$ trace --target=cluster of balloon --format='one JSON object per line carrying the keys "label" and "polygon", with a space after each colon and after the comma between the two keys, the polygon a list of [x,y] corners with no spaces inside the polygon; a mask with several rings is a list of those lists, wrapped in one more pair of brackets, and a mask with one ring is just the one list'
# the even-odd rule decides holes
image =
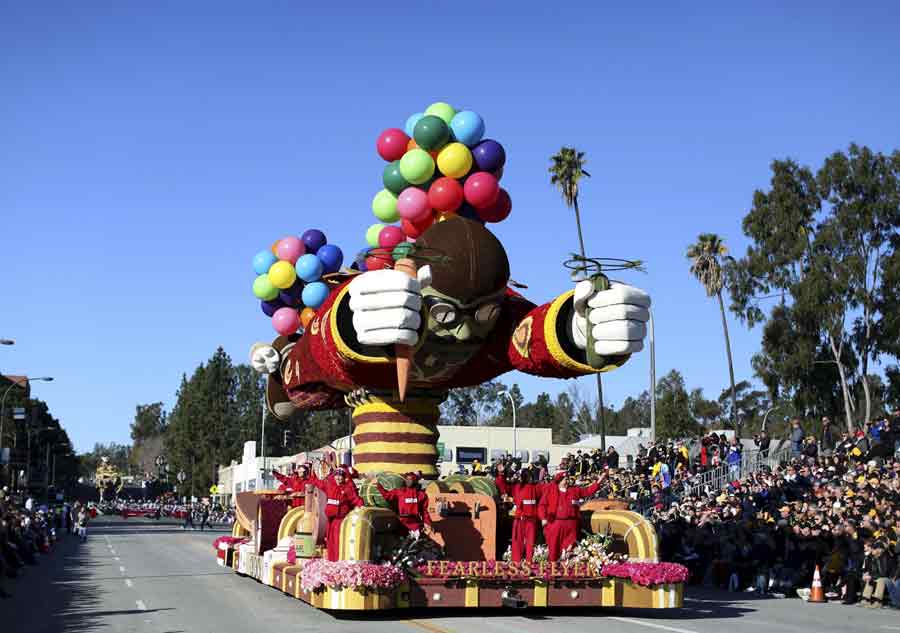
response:
{"label": "cluster of balloon", "polygon": [[366,233],[367,248],[357,255],[354,266],[362,270],[390,267],[408,252],[402,245],[415,241],[432,223],[442,221],[455,214],[481,222],[501,222],[511,211],[511,196],[499,185],[506,158],[504,148],[497,141],[484,138],[485,125],[481,115],[469,110],[456,111],[450,104],[439,102],[407,118],[404,129],[392,128],[382,131],[376,142],[377,153],[387,162],[382,175],[383,188],[373,197],[372,210],[379,222],[370,226]]}
{"label": "cluster of balloon", "polygon": [[300,236],[287,236],[275,242],[270,249],[260,251],[253,258],[253,269],[257,276],[253,283],[253,293],[261,302],[261,309],[271,320],[274,328],[280,335],[289,335],[297,332],[299,328],[307,328],[315,315],[315,311],[327,298],[329,291],[327,284],[321,280],[321,276],[339,271],[343,263],[343,252],[336,245],[328,244],[325,234],[317,229],[309,229]]}

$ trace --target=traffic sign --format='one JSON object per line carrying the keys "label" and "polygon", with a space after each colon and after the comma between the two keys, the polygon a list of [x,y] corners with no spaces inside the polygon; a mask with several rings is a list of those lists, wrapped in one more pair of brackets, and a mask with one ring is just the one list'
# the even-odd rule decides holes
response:
{"label": "traffic sign", "polygon": [[26,418],[25,408],[19,407],[15,407],[17,408],[13,408],[13,419],[18,421],[25,420]]}

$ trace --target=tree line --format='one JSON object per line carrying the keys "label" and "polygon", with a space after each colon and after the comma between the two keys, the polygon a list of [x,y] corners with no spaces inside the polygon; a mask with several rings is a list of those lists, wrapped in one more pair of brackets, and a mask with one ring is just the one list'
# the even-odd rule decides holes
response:
{"label": "tree line", "polygon": [[846,152],[833,152],[816,171],[789,159],[772,161],[770,187],[754,192],[751,207],[743,219],[742,230],[751,243],[742,257],[730,258],[721,236],[704,232],[687,250],[692,272],[710,296],[718,299],[732,384],[734,379],[723,293],[731,297],[729,311],[748,327],[762,325],[761,350],[752,357],[752,366],[771,403],[800,415],[817,419],[824,415],[842,416],[849,431],[881,414],[885,402],[895,408],[900,400],[900,369],[897,364],[900,351],[900,254],[896,251],[900,240],[900,150],[888,155],[852,144]]}

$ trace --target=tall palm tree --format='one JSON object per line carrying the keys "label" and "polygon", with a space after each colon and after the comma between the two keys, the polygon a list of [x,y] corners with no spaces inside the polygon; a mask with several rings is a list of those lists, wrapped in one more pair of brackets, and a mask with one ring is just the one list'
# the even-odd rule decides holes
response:
{"label": "tall palm tree", "polygon": [[584,168],[586,161],[584,153],[574,148],[562,147],[559,152],[551,157],[552,164],[549,170],[551,177],[551,184],[558,188],[567,207],[574,210],[577,227],[581,256],[586,257],[585,252],[578,200],[579,190],[579,182],[582,177],[590,177],[590,175]]}
{"label": "tall palm tree", "polygon": [[696,243],[689,246],[686,255],[691,262],[690,273],[699,281],[706,291],[708,297],[717,297],[719,305],[724,335],[730,381],[731,401],[731,420],[733,428],[738,432],[737,421],[737,403],[732,356],[728,329],[722,293],[725,286],[724,264],[732,259],[728,254],[728,250],[720,236],[712,233],[703,233],[698,236]]}
{"label": "tall palm tree", "polygon": [[[581,256],[586,258],[578,200],[579,190],[579,181],[584,177],[590,177],[589,173],[584,169],[586,162],[585,153],[571,147],[563,147],[551,157],[551,165],[549,169],[551,184],[558,188],[567,207],[574,210],[577,228]],[[598,420],[600,424],[601,442],[601,450],[605,452],[605,437],[606,431],[601,373],[596,373],[599,405]]]}

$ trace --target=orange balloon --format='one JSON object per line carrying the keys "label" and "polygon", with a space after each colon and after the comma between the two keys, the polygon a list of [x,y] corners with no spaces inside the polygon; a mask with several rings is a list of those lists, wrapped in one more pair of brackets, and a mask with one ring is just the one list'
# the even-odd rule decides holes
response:
{"label": "orange balloon", "polygon": [[[415,140],[411,138],[407,145],[407,151],[419,148]],[[428,152],[436,162],[439,152],[438,150]]]}
{"label": "orange balloon", "polygon": [[278,254],[277,251],[277,247],[281,239],[274,241],[271,247],[271,251],[277,258]]}
{"label": "orange balloon", "polygon": [[451,211],[447,212],[442,212],[437,214],[435,222],[442,222],[453,217],[457,215],[455,211]]}
{"label": "orange balloon", "polygon": [[313,309],[309,307],[305,307],[301,312],[300,317],[301,324],[304,329],[308,328],[316,313]]}

